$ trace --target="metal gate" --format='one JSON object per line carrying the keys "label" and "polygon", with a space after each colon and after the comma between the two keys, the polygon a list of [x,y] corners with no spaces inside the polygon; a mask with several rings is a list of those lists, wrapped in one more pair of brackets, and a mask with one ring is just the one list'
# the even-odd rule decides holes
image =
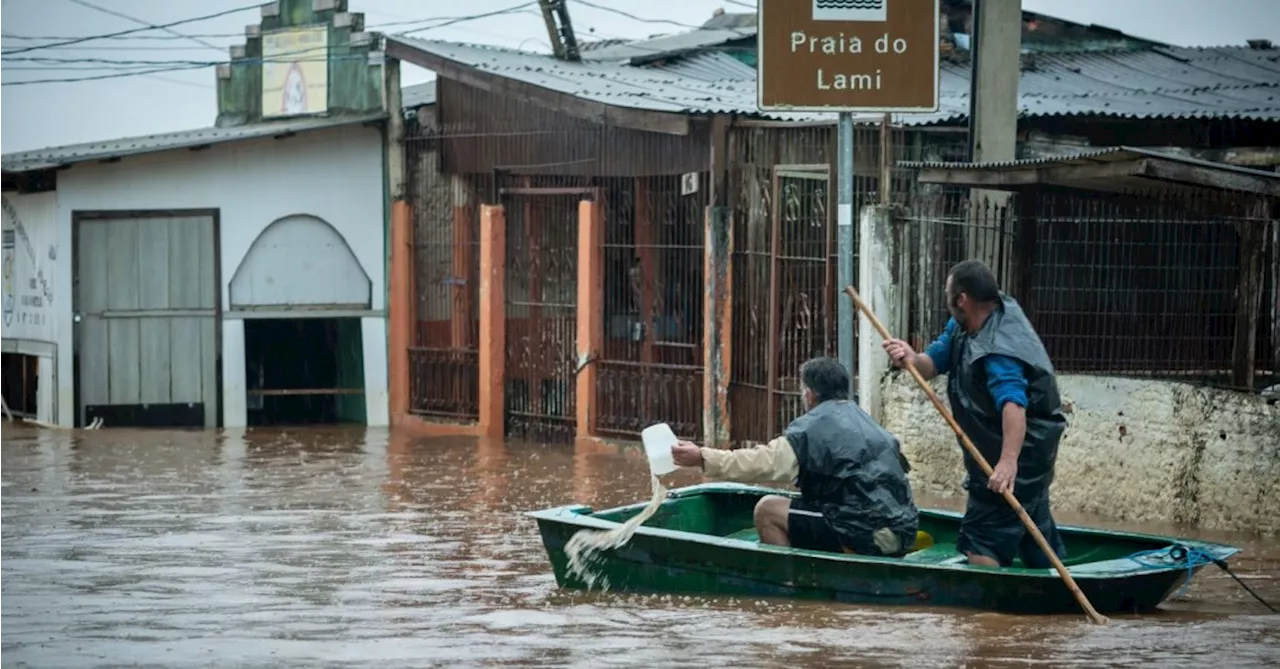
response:
{"label": "metal gate", "polygon": [[576,428],[575,380],[576,376],[576,332],[578,245],[578,210],[580,201],[596,192],[586,188],[542,188],[525,186],[499,190],[506,217],[506,288],[505,425],[508,436],[546,441],[572,442]]}
{"label": "metal gate", "polygon": [[764,442],[778,435],[792,419],[804,412],[800,389],[799,366],[810,357],[835,355],[837,298],[835,245],[829,173],[825,165],[779,166],[768,170],[760,169],[746,183],[753,184],[760,204],[747,209],[735,224],[734,280],[733,351],[730,389],[732,441]]}
{"label": "metal gate", "polygon": [[215,265],[215,227],[212,213],[156,212],[115,219],[107,215],[77,214],[75,233],[76,272],[74,297],[78,319],[76,347],[78,419],[81,426],[100,416],[108,426],[161,426],[216,427],[218,417],[217,271]]}
{"label": "metal gate", "polygon": [[647,425],[666,421],[679,436],[702,440],[703,370],[704,217],[707,200],[705,190],[686,192],[678,175],[613,180],[605,192],[604,277],[604,345],[599,363],[599,412],[596,430],[603,434],[635,438]]}

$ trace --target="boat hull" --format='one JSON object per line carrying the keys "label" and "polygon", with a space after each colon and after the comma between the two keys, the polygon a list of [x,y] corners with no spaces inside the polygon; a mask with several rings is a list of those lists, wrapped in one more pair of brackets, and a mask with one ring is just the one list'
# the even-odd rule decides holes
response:
{"label": "boat hull", "polygon": [[[702,507],[747,508],[763,494],[778,494],[772,489],[714,484],[673,491],[663,508],[622,547],[597,554],[592,561],[593,571],[611,591],[687,594],[779,597],[864,604],[961,607],[1015,613],[1074,613],[1081,609],[1054,569],[975,567],[963,562],[947,543],[932,548],[927,559],[870,557],[776,547],[733,536],[683,530],[677,527],[695,522],[690,518],[681,519],[680,503],[700,496],[741,497],[728,503],[699,503]],[[1088,548],[1103,559],[1068,565],[1070,573],[1098,611],[1105,613],[1133,612],[1153,609],[1205,564],[1170,563],[1166,566],[1145,564],[1117,555],[1177,544],[1194,549],[1200,555],[1222,560],[1238,551],[1234,547],[1154,536],[1064,527],[1062,533],[1084,547],[1106,539],[1115,547]],[[636,505],[593,514],[585,507],[573,506],[534,512],[557,583],[564,588],[585,588],[587,584],[569,571],[565,545],[581,529],[607,529],[619,525],[608,516],[622,517],[645,505]],[[944,535],[949,525],[958,525],[960,515],[945,511],[923,510],[922,526]],[[739,518],[721,531],[734,529],[744,522]]]}

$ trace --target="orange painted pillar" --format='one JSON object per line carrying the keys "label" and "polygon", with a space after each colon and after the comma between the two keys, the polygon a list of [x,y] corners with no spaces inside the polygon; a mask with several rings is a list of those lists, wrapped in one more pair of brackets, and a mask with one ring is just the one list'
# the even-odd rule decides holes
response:
{"label": "orange painted pillar", "polygon": [[506,226],[504,210],[501,206],[482,205],[480,222],[479,311],[479,409],[478,432],[481,437],[504,437],[505,375],[505,252]]}
{"label": "orange painted pillar", "polygon": [[415,313],[415,302],[413,290],[413,244],[411,208],[407,202],[400,200],[392,203],[391,216],[391,243],[388,302],[388,384],[390,420],[393,425],[410,411],[410,369],[409,348],[414,342],[413,333]]}
{"label": "orange painted pillar", "polygon": [[598,372],[594,359],[600,355],[603,347],[603,219],[601,203],[584,200],[579,203],[578,230],[577,306],[576,310],[577,332],[577,364],[579,371],[576,381],[576,436],[581,438],[594,436],[598,411],[596,404],[598,380]]}
{"label": "orange painted pillar", "polygon": [[730,407],[728,399],[732,351],[732,273],[730,268],[733,241],[731,223],[728,207],[707,207],[705,218],[705,245],[704,340],[703,437],[705,446],[726,446],[730,438]]}
{"label": "orange painted pillar", "polygon": [[455,349],[465,349],[469,347],[470,329],[472,315],[472,292],[469,283],[472,277],[473,253],[471,242],[471,208],[464,206],[455,206],[453,216],[452,264],[454,283],[452,287],[451,329],[450,346]]}

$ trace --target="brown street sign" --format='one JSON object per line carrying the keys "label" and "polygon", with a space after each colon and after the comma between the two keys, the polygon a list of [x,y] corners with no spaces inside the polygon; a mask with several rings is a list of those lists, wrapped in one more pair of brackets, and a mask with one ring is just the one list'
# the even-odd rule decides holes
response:
{"label": "brown street sign", "polygon": [[938,109],[939,45],[939,0],[758,0],[758,106],[762,111],[897,112],[933,112]]}

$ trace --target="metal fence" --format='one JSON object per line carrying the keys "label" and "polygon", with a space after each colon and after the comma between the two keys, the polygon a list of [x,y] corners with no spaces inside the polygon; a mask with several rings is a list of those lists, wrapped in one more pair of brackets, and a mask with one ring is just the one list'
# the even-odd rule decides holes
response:
{"label": "metal fence", "polygon": [[506,263],[505,420],[507,435],[558,441],[571,440],[575,432],[576,406],[575,382],[577,368],[576,351],[579,205],[583,199],[595,199],[597,191],[593,187],[565,185],[566,180],[543,177],[505,177],[498,193],[506,214]]}
{"label": "metal fence", "polygon": [[597,430],[606,435],[637,436],[647,425],[666,421],[679,436],[701,439],[703,394],[704,266],[705,213],[707,202],[705,186],[709,173],[686,177],[674,175],[611,180],[604,194],[605,235],[604,240],[604,347],[599,361]]}
{"label": "metal fence", "polygon": [[735,129],[730,143],[734,200],[733,222],[731,346],[729,396],[731,441],[765,441],[777,435],[791,419],[803,412],[798,381],[798,366],[813,355],[834,355],[835,333],[836,268],[833,182],[831,168],[835,135],[829,126],[804,129],[751,128]]}
{"label": "metal fence", "polygon": [[472,421],[478,417],[478,318],[479,198],[472,180],[463,175],[443,174],[440,169],[440,141],[434,136],[416,136],[406,141],[406,160],[409,172],[408,189],[413,206],[414,288],[416,292],[414,338],[410,351],[410,411],[419,415]]}
{"label": "metal fence", "polygon": [[[737,443],[770,440],[803,411],[798,378],[799,367],[808,357],[836,355],[838,306],[843,286],[839,286],[835,217],[838,181],[835,171],[836,131],[831,125],[800,128],[761,124],[734,128],[730,142],[734,248],[732,255],[732,349],[729,391],[731,440]],[[853,182],[855,209],[878,202],[905,203],[917,192],[934,193],[937,189],[917,188],[912,170],[896,167],[904,159],[944,160],[958,157],[965,149],[964,136],[953,133],[860,125],[855,129]],[[855,282],[858,262],[855,226]]]}
{"label": "metal fence", "polygon": [[[1241,225],[1267,226],[1266,220],[1248,212],[1249,203],[1232,196],[1195,194],[1193,202],[1183,195],[1150,193],[1109,196],[1041,195],[1034,204],[1034,253],[1026,298],[1033,321],[1059,371],[1177,378],[1229,385],[1242,274]],[[1258,318],[1256,369],[1273,375],[1275,371],[1270,355],[1272,334],[1266,318]],[[1274,282],[1266,281],[1262,291],[1274,301]],[[1264,268],[1274,262],[1275,248],[1266,249]]]}
{"label": "metal fence", "polygon": [[[1116,194],[1057,191],[1003,196],[971,203],[967,189],[914,189],[900,215],[904,264],[896,278],[905,289],[909,341],[920,350],[942,331],[949,316],[945,301],[946,274],[956,262],[978,257],[992,267],[1005,290],[1018,299],[1034,325],[1059,373],[1085,373],[1152,377],[1230,386],[1241,280],[1240,226],[1268,224],[1250,209],[1254,202],[1234,196],[1160,192]],[[1269,243],[1264,251],[1265,275],[1257,327],[1255,367],[1260,384],[1275,383],[1274,328],[1269,315],[1276,300],[1276,249]]]}
{"label": "metal fence", "polygon": [[984,261],[994,271],[1003,288],[1018,296],[1017,252],[1016,198],[970,201],[968,194],[936,190],[916,193],[898,219],[901,225],[900,250],[897,278],[909,301],[905,301],[907,331],[896,335],[909,341],[917,350],[921,350],[944,330],[950,316],[945,297],[946,277],[951,267],[965,259],[976,258]]}

